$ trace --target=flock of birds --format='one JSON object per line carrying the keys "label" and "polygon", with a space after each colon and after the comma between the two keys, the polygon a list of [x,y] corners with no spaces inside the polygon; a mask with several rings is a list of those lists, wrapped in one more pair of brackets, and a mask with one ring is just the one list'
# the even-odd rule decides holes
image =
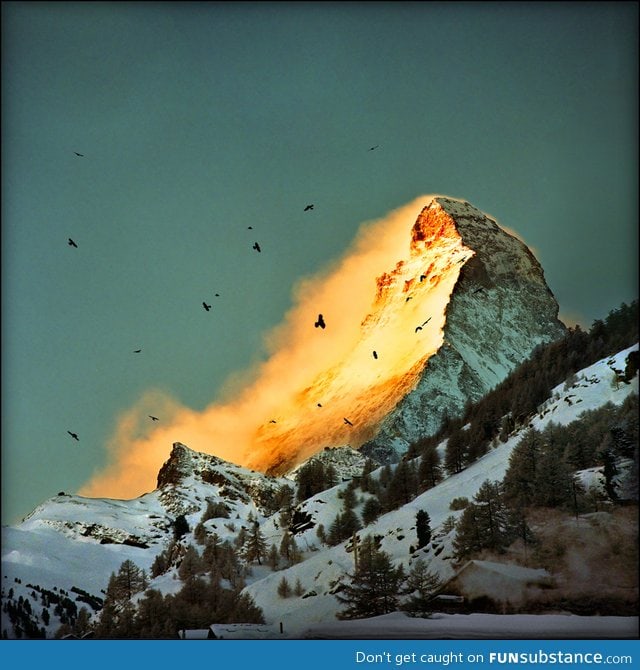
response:
{"label": "flock of birds", "polygon": [[[314,324],[315,328],[319,328],[323,330],[327,327],[322,313],[320,313]],[[431,319],[430,317],[420,325],[415,328],[416,333],[423,329]],[[202,301],[202,306],[204,310],[210,312],[213,306],[205,301]],[[252,249],[259,253],[263,252],[260,245],[256,240],[253,245]],[[303,212],[314,211],[314,204],[311,202],[304,207]],[[78,245],[72,238],[68,238],[68,245],[77,249]],[[70,436],[75,440],[79,442],[79,438],[76,432],[67,431]],[[159,421],[159,418],[153,415],[148,415],[148,418],[153,422]],[[350,426],[354,425],[349,419],[345,417],[344,424]],[[142,353],[142,347],[133,351],[134,355]],[[374,350],[372,353],[374,359],[378,360],[378,353]],[[381,145],[376,145],[369,148],[369,151],[374,151]],[[85,155],[75,151],[73,153],[78,157],[83,157]],[[427,275],[423,274],[420,277],[420,283],[425,279]],[[412,295],[406,298],[406,302],[412,299]],[[269,423],[277,423],[275,419],[271,419]],[[317,407],[321,408],[322,404],[317,402]],[[252,226],[248,226],[249,231],[253,229]],[[214,296],[219,297],[220,293],[216,293]]]}

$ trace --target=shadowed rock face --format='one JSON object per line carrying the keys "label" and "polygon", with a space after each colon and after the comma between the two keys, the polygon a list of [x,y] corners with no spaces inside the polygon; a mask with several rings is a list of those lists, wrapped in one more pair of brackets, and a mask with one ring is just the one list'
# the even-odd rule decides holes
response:
{"label": "shadowed rock face", "polygon": [[396,462],[413,441],[436,432],[445,414],[451,417],[459,415],[468,400],[475,402],[500,382],[540,344],[555,340],[563,335],[565,327],[558,319],[559,306],[545,281],[542,268],[526,245],[499,227],[493,220],[467,203],[438,196],[421,212],[412,230],[412,247],[427,243],[433,231],[452,221],[465,246],[472,251],[464,262],[447,306],[443,345],[427,362],[414,389],[404,397],[380,424],[377,434],[362,446],[361,451],[381,463]]}

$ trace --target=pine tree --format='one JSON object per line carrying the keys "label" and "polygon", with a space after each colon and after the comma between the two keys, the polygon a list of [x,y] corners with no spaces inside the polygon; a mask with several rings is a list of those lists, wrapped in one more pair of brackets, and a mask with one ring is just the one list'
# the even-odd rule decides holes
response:
{"label": "pine tree", "polygon": [[542,448],[542,437],[539,431],[532,429],[528,429],[510,454],[509,465],[503,480],[505,496],[510,505],[515,508],[522,508],[531,505],[534,500],[538,477],[538,473]]}
{"label": "pine tree", "polygon": [[419,490],[427,490],[437,485],[442,480],[442,472],[440,464],[440,457],[435,446],[425,450],[420,459],[418,474]]}
{"label": "pine tree", "polygon": [[288,567],[300,561],[301,557],[299,549],[292,534],[286,531],[281,541],[279,552],[284,559]]}
{"label": "pine tree", "polygon": [[457,559],[462,559],[477,553],[484,549],[501,552],[514,540],[517,534],[517,530],[514,526],[513,518],[506,507],[500,483],[486,480],[481,486],[472,503],[466,507],[456,526],[456,535],[453,544]]}
{"label": "pine tree", "polygon": [[77,637],[81,638],[92,630],[91,616],[88,609],[83,606],[79,611],[75,622],[72,628],[74,633]]}
{"label": "pine tree", "polygon": [[135,608],[131,601],[132,597],[142,590],[144,581],[142,571],[131,560],[126,560],[121,564],[118,574],[112,573],[107,587],[105,600],[96,629],[96,636],[100,638],[130,638],[135,636],[135,628],[134,624]]}
{"label": "pine tree", "polygon": [[183,582],[195,577],[202,571],[204,567],[203,562],[198,552],[193,545],[188,545],[178,569],[178,576]]}
{"label": "pine tree", "polygon": [[257,521],[255,521],[247,535],[246,539],[243,546],[243,557],[250,563],[256,561],[260,566],[267,553],[267,544]]}
{"label": "pine tree", "polygon": [[336,615],[339,619],[365,618],[388,613],[397,610],[399,595],[399,587],[404,578],[404,572],[401,566],[394,568],[389,555],[377,548],[375,539],[367,535],[362,541],[359,550],[358,566],[354,573],[346,575],[350,583],[343,583],[343,589],[335,595],[338,601],[346,605],[345,609]]}
{"label": "pine tree", "polygon": [[285,576],[283,575],[278,585],[278,590],[277,588],[278,595],[282,598],[286,598],[290,597],[291,593],[291,588]]}
{"label": "pine tree", "polygon": [[561,507],[567,509],[572,507],[574,490],[573,475],[562,456],[557,450],[547,446],[542,452],[537,473],[534,500],[534,505],[545,507]]}
{"label": "pine tree", "polygon": [[189,525],[184,514],[180,514],[173,522],[174,534],[174,539],[178,540],[190,531]]}
{"label": "pine tree", "polygon": [[194,530],[194,538],[198,544],[202,545],[206,543],[207,532],[203,522],[199,522],[196,526]]}
{"label": "pine tree", "polygon": [[464,465],[467,448],[466,443],[466,438],[463,430],[456,430],[448,437],[445,453],[445,467],[450,476],[462,471]]}
{"label": "pine tree", "polygon": [[[138,637],[144,639],[161,639],[170,637],[174,637],[173,630],[173,619],[170,604],[170,600],[164,598],[161,592],[155,589],[149,589],[139,601],[136,617],[136,628]],[[176,631],[179,627],[175,626]]]}
{"label": "pine tree", "polygon": [[318,459],[311,459],[298,471],[297,480],[297,498],[301,502],[316,494],[333,486],[337,483],[337,474],[334,467],[330,464],[326,466]]}
{"label": "pine tree", "polygon": [[365,526],[377,520],[382,511],[382,506],[377,497],[370,497],[365,502],[362,509],[362,521]]}
{"label": "pine tree", "polygon": [[432,613],[433,598],[442,585],[441,581],[438,576],[428,571],[426,563],[422,559],[418,559],[412,566],[409,572],[405,586],[402,590],[401,594],[410,596],[403,606],[403,610],[409,612],[412,616],[427,617]]}
{"label": "pine tree", "polygon": [[300,596],[304,593],[304,589],[301,582],[299,577],[298,577],[295,584],[293,594],[299,597]]}
{"label": "pine tree", "polygon": [[419,549],[425,546],[430,542],[431,536],[430,518],[428,514],[425,510],[419,510],[416,514],[416,530],[418,542],[416,547]]}
{"label": "pine tree", "polygon": [[270,566],[273,571],[277,570],[279,562],[278,548],[273,542],[269,550],[268,561]]}
{"label": "pine tree", "polygon": [[376,484],[371,476],[371,475],[375,468],[374,462],[369,458],[367,458],[364,464],[362,473],[360,479],[360,487],[363,492],[376,493]]}

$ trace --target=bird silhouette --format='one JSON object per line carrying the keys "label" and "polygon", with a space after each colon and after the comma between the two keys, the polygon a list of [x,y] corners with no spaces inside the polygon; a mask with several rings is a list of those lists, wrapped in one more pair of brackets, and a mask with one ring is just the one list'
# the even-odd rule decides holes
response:
{"label": "bird silhouette", "polygon": [[67,431],[70,436],[77,441],[79,441],[78,435],[77,434],[70,431]]}
{"label": "bird silhouette", "polygon": [[304,210],[305,212],[314,209],[314,205],[312,204],[308,204],[310,205],[305,206]]}
{"label": "bird silhouette", "polygon": [[374,359],[378,359],[378,355],[376,351],[374,349],[373,354]]}
{"label": "bird silhouette", "polygon": [[426,276],[425,274],[421,274],[423,275],[420,275],[419,281],[422,282],[425,278],[426,280]]}
{"label": "bird silhouette", "polygon": [[372,147],[368,150],[371,151],[372,151],[379,147],[379,145],[376,145]]}
{"label": "bird silhouette", "polygon": [[320,328],[324,329],[326,326],[322,313],[318,315],[318,319],[314,324],[316,328],[320,327]]}
{"label": "bird silhouette", "polygon": [[407,302],[413,298],[413,296],[410,296],[406,298],[405,302]]}
{"label": "bird silhouette", "polygon": [[215,293],[215,297],[220,297],[220,294],[219,293]]}
{"label": "bird silhouette", "polygon": [[430,317],[419,326],[415,328],[415,332],[417,332],[420,330],[422,330],[423,326],[424,326],[430,321],[432,317]]}
{"label": "bird silhouette", "polygon": [[78,248],[78,246],[75,242],[75,241],[70,238],[68,240],[68,245],[73,247]]}
{"label": "bird silhouette", "polygon": [[275,423],[277,423],[276,420],[271,419],[269,423],[277,424]]}
{"label": "bird silhouette", "polygon": [[74,151],[74,154],[79,157],[84,157],[84,155]]}
{"label": "bird silhouette", "polygon": [[133,353],[139,353],[143,350],[141,349],[137,349],[139,350],[134,350]]}
{"label": "bird silhouette", "polygon": [[206,311],[210,311],[211,307],[211,305],[207,305],[206,302],[203,301],[202,304],[204,308]]}
{"label": "bird silhouette", "polygon": [[256,242],[255,242],[252,248],[259,252],[261,252],[261,249],[258,243]]}
{"label": "bird silhouette", "polygon": [[159,420],[158,417],[152,416],[153,415],[148,415],[151,420],[153,421],[157,421]]}
{"label": "bird silhouette", "polygon": [[248,226],[247,229],[251,230],[254,228],[252,226]]}
{"label": "bird silhouette", "polygon": [[474,294],[480,292],[484,290],[484,287],[482,287],[475,289],[473,292]]}
{"label": "bird silhouette", "polygon": [[317,403],[317,407],[321,408],[322,406],[322,404],[321,403]]}
{"label": "bird silhouette", "polygon": [[350,419],[344,418],[344,423],[348,425],[353,426],[353,424],[348,420]]}

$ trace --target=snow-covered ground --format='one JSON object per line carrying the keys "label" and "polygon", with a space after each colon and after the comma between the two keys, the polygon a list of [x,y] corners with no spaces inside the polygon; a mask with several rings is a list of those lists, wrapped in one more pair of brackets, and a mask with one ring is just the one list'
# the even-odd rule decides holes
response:
{"label": "snow-covered ground", "polygon": [[638,634],[638,617],[591,617],[559,614],[533,615],[453,614],[436,614],[427,619],[409,617],[400,611],[364,620],[345,622],[331,622],[310,626],[303,634],[303,638],[340,639],[542,639],[636,638]]}

